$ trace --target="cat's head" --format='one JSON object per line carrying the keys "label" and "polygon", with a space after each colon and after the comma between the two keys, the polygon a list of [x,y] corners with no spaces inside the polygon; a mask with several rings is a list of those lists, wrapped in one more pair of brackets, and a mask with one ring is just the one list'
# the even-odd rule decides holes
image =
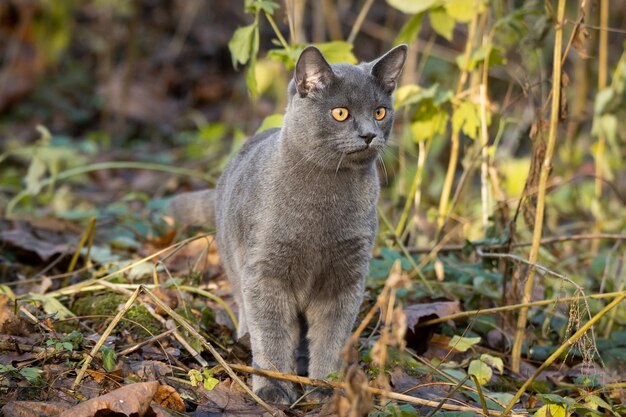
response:
{"label": "cat's head", "polygon": [[407,55],[407,45],[400,45],[374,61],[357,65],[343,64],[329,65],[318,48],[308,46],[299,57],[289,89],[289,101],[284,121],[285,139],[289,141],[289,146],[296,149],[309,161],[323,168],[334,169],[364,166],[371,163],[384,148],[392,128],[394,117],[392,94],[398,82]]}

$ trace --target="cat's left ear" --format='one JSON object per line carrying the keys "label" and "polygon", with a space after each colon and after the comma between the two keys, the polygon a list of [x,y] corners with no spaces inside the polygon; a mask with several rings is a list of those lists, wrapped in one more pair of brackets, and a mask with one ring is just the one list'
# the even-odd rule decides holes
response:
{"label": "cat's left ear", "polygon": [[371,73],[378,81],[383,88],[387,93],[391,93],[395,89],[403,68],[406,59],[408,47],[405,43],[394,48],[378,59],[374,64],[372,68]]}
{"label": "cat's left ear", "polygon": [[294,79],[296,87],[301,96],[304,97],[314,91],[322,89],[332,81],[334,74],[330,66],[323,56],[320,50],[313,46],[308,46],[302,52],[296,64],[294,75]]}

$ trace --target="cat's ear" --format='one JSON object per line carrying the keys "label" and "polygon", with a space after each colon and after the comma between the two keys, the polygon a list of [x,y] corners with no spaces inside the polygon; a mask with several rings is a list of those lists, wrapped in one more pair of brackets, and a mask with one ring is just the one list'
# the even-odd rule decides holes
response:
{"label": "cat's ear", "polygon": [[394,48],[378,59],[374,64],[372,68],[371,73],[385,90],[385,91],[389,93],[393,92],[396,87],[406,59],[408,46],[405,43]]}
{"label": "cat's ear", "polygon": [[294,75],[294,79],[296,87],[301,96],[304,97],[313,91],[320,90],[330,83],[334,75],[330,66],[323,56],[320,50],[313,46],[309,46],[304,49],[299,58],[296,65]]}

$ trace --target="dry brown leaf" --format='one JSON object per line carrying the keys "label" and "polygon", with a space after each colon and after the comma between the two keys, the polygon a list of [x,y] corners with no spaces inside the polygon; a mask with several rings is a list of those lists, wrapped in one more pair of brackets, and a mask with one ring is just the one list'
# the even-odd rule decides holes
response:
{"label": "dry brown leaf", "polygon": [[458,300],[454,301],[436,302],[410,305],[403,310],[406,316],[407,331],[406,336],[407,346],[413,349],[420,354],[426,351],[428,342],[434,329],[432,326],[424,327],[417,327],[418,324],[425,321],[446,316],[460,312],[460,302]]}
{"label": "dry brown leaf", "polygon": [[1,410],[1,414],[5,417],[42,417],[40,416],[52,417],[57,416],[69,408],[69,405],[64,403],[50,402],[20,401],[9,401]]}
{"label": "dry brown leaf", "polygon": [[27,227],[22,227],[18,226],[12,230],[6,230],[0,231],[0,243],[4,243],[16,248],[29,252],[33,252],[37,254],[41,260],[45,261],[58,254],[64,253],[69,251],[70,245],[66,243],[62,243],[58,244],[54,243],[49,240],[44,240],[39,237],[34,235]]}
{"label": "dry brown leaf", "polygon": [[[259,405],[246,398],[238,386],[230,380],[225,380],[219,384],[211,391],[205,392],[206,402],[198,407],[196,414],[198,416],[211,416],[218,415],[221,417],[270,417],[269,413]],[[285,417],[284,413],[277,411],[277,417]]]}
{"label": "dry brown leaf", "polygon": [[[179,303],[179,293],[176,291],[159,287],[158,287],[153,290],[154,294],[162,301],[172,309],[176,309]],[[156,313],[162,316],[166,316],[168,314],[152,301],[147,302],[152,305]]]}
{"label": "dry brown leaf", "polygon": [[147,382],[128,385],[103,395],[84,402],[62,413],[59,417],[92,417],[100,413],[110,412],[111,413],[121,413],[125,415],[135,415],[138,417],[143,417],[150,408],[150,404],[159,387],[159,382]]}
{"label": "dry brown leaf", "polygon": [[153,360],[146,360],[132,363],[131,366],[132,371],[142,380],[154,381],[169,376],[173,374],[172,368],[164,362]]}
{"label": "dry brown leaf", "polygon": [[161,385],[154,396],[153,401],[159,404],[172,410],[181,412],[185,411],[186,407],[184,402],[178,393],[173,387],[166,385]]}
{"label": "dry brown leaf", "polygon": [[13,312],[13,304],[7,295],[4,294],[0,294],[0,333],[9,335],[24,336],[28,335],[29,333],[27,329],[28,323]]}

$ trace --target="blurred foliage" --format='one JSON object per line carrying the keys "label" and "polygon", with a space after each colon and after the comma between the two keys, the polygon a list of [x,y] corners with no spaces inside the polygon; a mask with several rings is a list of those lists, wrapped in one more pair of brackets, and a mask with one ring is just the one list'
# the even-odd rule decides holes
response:
{"label": "blurred foliage", "polygon": [[[73,242],[92,217],[98,221],[94,242],[79,251],[83,263],[111,273],[170,244],[175,237],[163,214],[169,194],[211,186],[229,159],[251,134],[281,125],[290,73],[302,49],[311,43],[319,47],[331,63],[374,59],[393,45],[406,42],[411,47],[406,70],[395,94],[396,126],[383,160],[380,234],[368,281],[369,294],[379,294],[396,260],[411,278],[412,288],[398,290],[398,299],[405,304],[442,298],[458,300],[464,311],[517,303],[521,298],[514,282],[526,277],[527,265],[505,255],[526,259],[532,231],[533,183],[542,161],[542,141],[549,110],[555,1],[449,0],[392,0],[371,2],[361,26],[355,26],[366,1],[290,1],[246,0],[243,4],[226,0],[144,0],[133,2],[118,0],[12,0],[0,4],[0,203],[1,276],[3,282],[38,274],[33,265],[42,266],[51,246]],[[552,162],[544,236],[552,237],[598,233],[623,234],[626,229],[626,56],[624,52],[626,9],[613,0],[609,22],[608,85],[598,90],[598,27],[596,2],[568,2],[565,38],[570,41],[566,52],[556,159]],[[623,241],[582,239],[543,245],[540,255],[541,272],[536,298],[556,299],[584,291],[588,294],[626,289]],[[501,372],[513,329],[510,317],[493,314],[439,328],[454,349],[465,354],[460,361],[442,361],[440,380],[456,382],[473,375],[489,396],[507,402],[517,381]],[[600,390],[598,381],[567,379],[567,383],[540,382],[532,386],[537,415],[598,415],[624,411],[616,398]],[[605,307],[602,300],[532,308],[525,356],[543,362],[581,322]],[[626,355],[626,310],[622,305],[600,321],[595,334],[598,353],[610,369],[623,374]],[[75,314],[109,314],[125,301],[121,296],[100,298],[96,310],[91,297],[78,297],[70,312],[66,303],[39,293],[30,298],[45,313],[67,318]],[[126,284],[154,278],[197,281],[198,273],[168,275],[168,270],[147,265],[113,277]],[[454,135],[459,135],[459,161],[452,169],[452,187],[446,219],[441,219],[439,207]],[[371,416],[419,416],[411,405],[391,403],[374,411]],[[189,313],[190,320],[201,311],[206,334],[222,331],[207,303]],[[133,318],[153,334],[161,330],[144,309],[133,309]],[[574,366],[588,359],[589,345],[575,346],[563,363]],[[398,356],[396,362],[422,376],[433,377],[414,360]],[[213,374],[199,371],[189,376],[194,383],[215,386]],[[38,230],[40,218],[58,235]],[[361,351],[366,363],[371,363],[370,344]],[[599,154],[599,137],[606,138],[607,152]],[[598,194],[595,167],[600,167],[602,185]],[[486,183],[480,171],[486,149]],[[1,372],[19,377],[17,370],[5,367]],[[52,343],[67,347],[67,339],[51,339]],[[121,329],[134,332],[137,326],[127,322]],[[67,272],[62,261],[53,271]],[[107,368],[115,361],[107,352]],[[487,190],[486,206],[480,189]],[[478,403],[477,395],[463,394]]]}

